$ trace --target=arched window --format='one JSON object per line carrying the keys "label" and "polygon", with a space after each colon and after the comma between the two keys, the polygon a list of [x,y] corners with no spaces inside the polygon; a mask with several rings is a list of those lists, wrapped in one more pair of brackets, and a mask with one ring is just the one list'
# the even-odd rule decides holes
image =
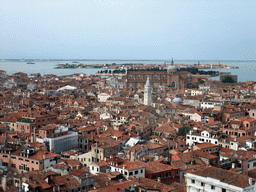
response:
{"label": "arched window", "polygon": [[175,82],[172,82],[171,86],[174,87],[175,87]]}

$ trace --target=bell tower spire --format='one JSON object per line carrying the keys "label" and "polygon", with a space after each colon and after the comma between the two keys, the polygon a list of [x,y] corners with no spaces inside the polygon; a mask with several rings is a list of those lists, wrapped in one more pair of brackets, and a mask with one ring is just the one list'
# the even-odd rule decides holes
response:
{"label": "bell tower spire", "polygon": [[149,77],[147,77],[147,79],[146,83],[144,87],[144,105],[151,105],[152,103],[152,97],[151,92],[152,88],[150,84]]}

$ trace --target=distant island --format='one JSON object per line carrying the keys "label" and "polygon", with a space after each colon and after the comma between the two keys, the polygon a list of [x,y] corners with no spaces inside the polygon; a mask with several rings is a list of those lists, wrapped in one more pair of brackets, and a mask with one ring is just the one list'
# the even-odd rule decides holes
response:
{"label": "distant island", "polygon": [[59,64],[54,67],[54,69],[69,69],[84,68],[102,68],[105,66],[103,65],[96,65],[80,64],[73,64],[75,63],[71,64],[68,63],[64,64]]}

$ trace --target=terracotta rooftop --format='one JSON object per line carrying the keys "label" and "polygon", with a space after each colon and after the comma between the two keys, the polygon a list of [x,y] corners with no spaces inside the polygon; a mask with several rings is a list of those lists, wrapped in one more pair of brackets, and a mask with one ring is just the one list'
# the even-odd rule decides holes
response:
{"label": "terracotta rooftop", "polygon": [[[198,169],[194,171],[190,171],[188,172],[199,176],[213,178],[217,179],[224,183],[225,183],[239,187],[244,188],[250,186],[249,182],[249,178],[251,177],[227,170],[222,169],[214,167],[208,167],[204,168]],[[253,178],[253,183],[254,185],[255,181]]]}

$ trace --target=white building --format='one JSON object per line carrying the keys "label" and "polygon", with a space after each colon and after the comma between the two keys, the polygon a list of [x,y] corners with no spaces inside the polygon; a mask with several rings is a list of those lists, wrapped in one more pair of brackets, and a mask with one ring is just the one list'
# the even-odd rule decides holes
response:
{"label": "white building", "polygon": [[201,102],[201,107],[202,109],[209,108],[214,108],[214,106],[222,106],[225,104],[223,102],[219,101],[206,100]]}
{"label": "white building", "polygon": [[206,130],[202,131],[192,130],[187,134],[186,135],[186,145],[192,146],[195,143],[204,143],[206,142],[222,146],[223,147],[230,148],[234,150],[238,150],[239,146],[239,144],[237,141],[233,140],[224,140],[226,139],[219,140],[220,138],[221,137],[216,134],[215,134],[212,132]]}
{"label": "white building", "polygon": [[27,85],[27,90],[31,90],[32,91],[36,90],[36,84],[33,84],[31,83]]}
{"label": "white building", "polygon": [[152,99],[151,90],[152,88],[150,84],[149,77],[147,77],[147,79],[146,83],[144,87],[144,105],[151,105],[152,103]]}
{"label": "white building", "polygon": [[201,191],[208,192],[255,192],[256,190],[255,180],[245,175],[230,171],[214,167],[205,167],[207,168],[198,169],[195,171],[190,172],[185,174],[187,190],[187,192],[197,192]]}
{"label": "white building", "polygon": [[199,85],[199,89],[202,90],[206,91],[210,91],[210,85]]}
{"label": "white building", "polygon": [[199,122],[203,122],[204,119],[202,118],[204,117],[202,113],[203,112],[199,112],[194,109],[191,110],[182,112],[183,115],[194,121]]}
{"label": "white building", "polygon": [[106,102],[108,98],[113,97],[120,97],[120,95],[116,90],[115,92],[111,91],[110,93],[102,93],[98,94],[98,101],[101,102]]}

